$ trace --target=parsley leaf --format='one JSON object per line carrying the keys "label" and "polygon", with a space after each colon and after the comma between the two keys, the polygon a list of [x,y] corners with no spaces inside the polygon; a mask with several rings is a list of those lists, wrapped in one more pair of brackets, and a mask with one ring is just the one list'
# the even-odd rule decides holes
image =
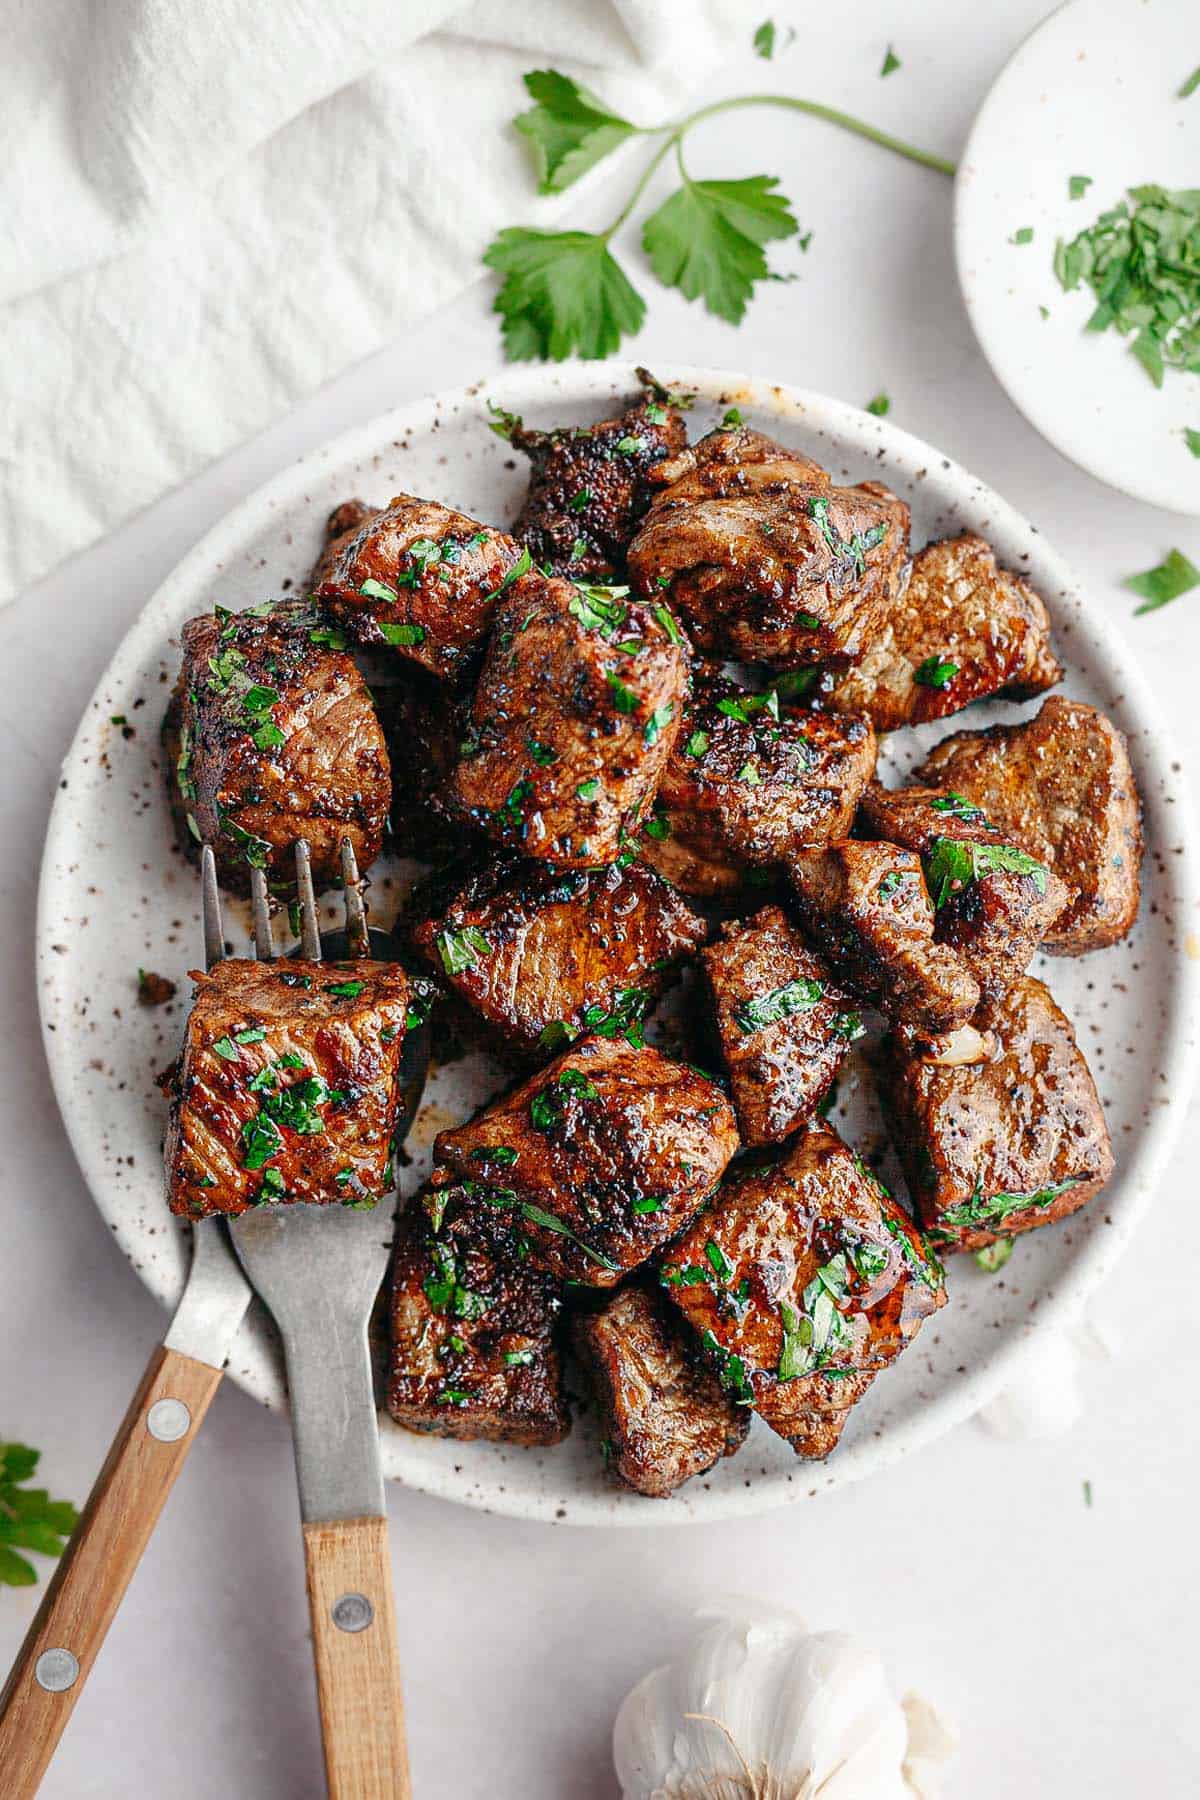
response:
{"label": "parsley leaf", "polygon": [[514,121],[516,129],[531,143],[536,161],[539,194],[562,192],[639,129],[634,124],[611,111],[603,101],[572,79],[551,69],[527,72],[523,83],[536,104]]}
{"label": "parsley leaf", "polygon": [[1156,610],[1200,585],[1200,571],[1178,549],[1173,548],[1162,563],[1153,568],[1125,579],[1124,586],[1143,597],[1144,604],[1135,609],[1135,616]]}
{"label": "parsley leaf", "polygon": [[65,1542],[78,1522],[78,1512],[70,1502],[51,1499],[46,1489],[32,1489],[25,1485],[34,1474],[41,1453],[21,1443],[0,1441],[0,1585],[29,1586],[37,1581],[35,1566],[17,1552],[18,1548],[57,1558],[65,1547]]}
{"label": "parsley leaf", "polygon": [[1092,183],[1093,177],[1082,175],[1071,175],[1069,179],[1068,186],[1069,198],[1073,200],[1083,197],[1087,189]]}
{"label": "parsley leaf", "polygon": [[764,243],[794,235],[799,228],[785,197],[773,191],[779,185],[775,177],[755,176],[730,181],[716,180],[694,181],[685,176],[684,185],[667,199],[645,222],[642,245],[657,277],[667,286],[677,286],[688,300],[703,299],[708,311],[733,323],[740,323],[756,283],[769,278]]}
{"label": "parsley leaf", "polygon": [[492,949],[490,941],[478,927],[467,926],[457,931],[445,929],[438,932],[435,941],[443,967],[447,975],[452,976],[475,967],[481,958],[490,956]]}
{"label": "parsley leaf", "polygon": [[951,661],[941,659],[935,655],[926,659],[914,672],[913,679],[915,683],[937,689],[944,689],[959,671],[959,665]]}
{"label": "parsley leaf", "polygon": [[757,55],[764,60],[769,60],[773,57],[776,39],[776,28],[773,20],[768,19],[758,26],[753,37],[753,47]]}
{"label": "parsley leaf", "polygon": [[892,45],[888,44],[880,72],[880,78],[885,78],[893,72],[901,68],[902,64],[899,58],[895,55]]}
{"label": "parsley leaf", "polygon": [[942,837],[934,839],[924,859],[925,876],[935,909],[939,909],[966,889],[971,883],[993,872],[1011,872],[1030,876],[1039,895],[1044,895],[1047,887],[1047,871],[1041,863],[1015,846],[1002,844],[962,842]]}
{"label": "parsley leaf", "polygon": [[1200,430],[1185,427],[1184,434],[1187,448],[1194,457],[1200,458]]}
{"label": "parsley leaf", "polygon": [[1085,329],[1101,333],[1110,327],[1131,338],[1130,348],[1156,386],[1161,386],[1167,366],[1200,372],[1200,189],[1172,190],[1149,184],[1130,188],[1125,199],[1100,214],[1094,223],[1069,242],[1058,240],[1053,265],[1058,282],[1068,292],[1086,283],[1097,301]]}
{"label": "parsley leaf", "polygon": [[824,990],[821,982],[806,978],[798,978],[735,1009],[734,1020],[745,1035],[769,1025],[779,1022],[798,1012],[811,1009],[820,1001]]}
{"label": "parsley leaf", "polygon": [[1200,86],[1200,67],[1196,68],[1180,87],[1177,97],[1182,99],[1190,97]]}
{"label": "parsley leaf", "polygon": [[889,396],[881,391],[868,402],[865,409],[869,414],[879,417],[887,415],[891,404]]}
{"label": "parsley leaf", "polygon": [[1034,240],[1034,229],[1030,227],[1022,227],[1015,231],[1009,241],[1012,245],[1021,246],[1026,246]]}
{"label": "parsley leaf", "polygon": [[502,230],[485,251],[483,262],[504,277],[493,308],[502,315],[506,354],[513,360],[549,359],[560,361],[574,353],[587,360],[613,355],[624,336],[639,331],[645,317],[645,303],[610,254],[606,236],[580,231],[551,232],[518,227]]}

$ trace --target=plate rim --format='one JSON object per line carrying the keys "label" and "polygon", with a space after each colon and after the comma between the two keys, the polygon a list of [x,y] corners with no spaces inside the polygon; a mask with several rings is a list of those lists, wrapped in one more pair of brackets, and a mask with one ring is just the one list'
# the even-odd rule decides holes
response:
{"label": "plate rim", "polygon": [[1094,4],[1099,0],[1064,0],[1028,30],[998,70],[976,112],[958,160],[953,192],[952,221],[955,267],[960,294],[977,343],[990,370],[1008,400],[1048,444],[1075,467],[1113,491],[1182,518],[1200,518],[1200,500],[1191,505],[1164,498],[1162,487],[1130,477],[1101,472],[1076,441],[1063,431],[1053,410],[1014,388],[1009,370],[1002,365],[995,337],[982,322],[977,284],[967,279],[967,237],[975,189],[978,185],[979,142],[1003,99],[1000,91],[1015,67],[1037,38],[1055,29],[1063,14]]}
{"label": "plate rim", "polygon": [[[449,1454],[434,1474],[389,1476],[421,1492],[486,1511],[545,1522],[627,1527],[710,1522],[765,1513],[880,1472],[975,1414],[1020,1374],[1046,1332],[1069,1326],[1118,1260],[1149,1206],[1179,1136],[1200,1060],[1200,1036],[1188,1023],[1200,1010],[1200,963],[1181,955],[1177,1001],[1165,1025],[1164,1067],[1170,1071],[1174,1102],[1151,1113],[1139,1137],[1136,1186],[1108,1229],[1091,1235],[1036,1315],[951,1388],[881,1438],[864,1437],[827,1464],[796,1463],[796,1479],[774,1475],[722,1493],[683,1489],[667,1500],[653,1500],[611,1488],[571,1496],[514,1489],[510,1470],[486,1492],[462,1488]],[[302,502],[304,489],[327,460],[345,461],[422,429],[422,424],[494,397],[502,405],[589,404],[637,381],[632,361],[506,368],[492,376],[421,397],[362,422],[289,463],[219,518],[155,588],[123,632],[87,700],[60,769],[39,872],[35,933],[36,968],[40,977],[50,957],[58,870],[72,844],[62,778],[74,773],[96,701],[156,612],[169,610],[175,590],[221,562],[273,513]],[[1072,595],[1111,670],[1119,667],[1128,710],[1143,725],[1154,716],[1150,687],[1103,610],[1090,604],[1070,567],[1040,532],[988,484],[925,441],[844,401],[757,375],[671,363],[671,385],[693,388],[714,404],[734,402],[836,435],[842,446],[859,441],[865,464],[887,443],[908,459],[937,463],[946,482],[967,488],[1004,530],[1019,534],[1058,591]],[[59,1111],[91,1201],[109,1223],[102,1192],[112,1184],[72,1104],[71,1034],[50,1030],[46,983],[36,981],[43,1046]],[[1171,899],[1180,922],[1200,906],[1195,831],[1185,770],[1172,771],[1172,829],[1182,853],[1170,858]],[[1170,768],[1174,745],[1157,730],[1143,732],[1142,754],[1156,779]],[[135,1269],[140,1281],[166,1307],[175,1301],[148,1269]],[[263,1395],[233,1367],[236,1339],[227,1374],[264,1406]],[[1165,782],[1158,778],[1143,809],[1162,809]]]}

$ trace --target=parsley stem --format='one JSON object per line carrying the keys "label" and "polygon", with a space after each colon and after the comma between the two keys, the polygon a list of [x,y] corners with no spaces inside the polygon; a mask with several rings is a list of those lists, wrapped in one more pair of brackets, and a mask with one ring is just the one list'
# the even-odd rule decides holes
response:
{"label": "parsley stem", "polygon": [[657,168],[686,128],[689,121],[684,121],[682,125],[674,128],[664,126],[656,129],[663,131],[670,131],[653,155],[634,188],[627,202],[607,229],[598,235],[606,242],[610,240],[629,217]]}
{"label": "parsley stem", "polygon": [[679,122],[673,130],[678,137],[701,121],[724,112],[749,106],[766,105],[798,111],[823,120],[864,138],[921,165],[952,176],[956,174],[956,165],[951,161],[915,147],[844,112],[817,102],[780,94],[754,94],[718,101],[700,109]]}

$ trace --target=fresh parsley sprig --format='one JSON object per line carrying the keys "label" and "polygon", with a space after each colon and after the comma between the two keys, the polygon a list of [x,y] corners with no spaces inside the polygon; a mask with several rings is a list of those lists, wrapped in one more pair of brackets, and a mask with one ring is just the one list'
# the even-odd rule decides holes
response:
{"label": "fresh parsley sprig", "polygon": [[71,1502],[51,1499],[47,1490],[27,1487],[40,1459],[40,1452],[20,1443],[0,1441],[0,1585],[27,1586],[37,1582],[36,1568],[17,1550],[29,1550],[57,1559],[78,1521],[78,1513]]}
{"label": "fresh parsley sprig", "polygon": [[796,234],[800,228],[774,176],[757,175],[730,180],[694,180],[682,160],[682,140],[699,123],[727,111],[766,104],[823,119],[922,165],[953,176],[954,164],[906,143],[840,110],[790,95],[754,94],[714,102],[679,120],[644,128],[625,118],[589,90],[556,70],[537,70],[523,78],[533,105],[513,122],[533,148],[540,194],[561,193],[635,135],[658,141],[629,198],[607,229],[597,232],[509,227],[499,231],[482,260],[502,277],[494,308],[502,316],[505,353],[513,360],[607,357],[642,326],[646,303],[610,251],[612,239],[633,213],[653,175],[671,152],[675,154],[681,185],[643,222],[642,247],[658,279],[732,323],[739,323],[757,284],[770,276],[763,245]]}

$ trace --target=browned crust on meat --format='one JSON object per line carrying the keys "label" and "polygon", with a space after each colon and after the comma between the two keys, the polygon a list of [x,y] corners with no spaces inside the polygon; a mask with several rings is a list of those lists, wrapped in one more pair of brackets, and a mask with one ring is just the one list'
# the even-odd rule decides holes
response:
{"label": "browned crust on meat", "polygon": [[[894,1140],[916,1206],[934,1241],[948,1249],[972,1249],[1054,1222],[1079,1209],[1109,1181],[1114,1165],[1109,1135],[1095,1085],[1070,1022],[1041,981],[1023,975],[1003,994],[985,1000],[975,1025],[990,1037],[991,1055],[974,1063],[949,1066],[928,1059],[919,1045],[900,1033],[890,1038],[883,1090]],[[1011,1207],[1011,1196],[1040,1196],[1025,1207]]]}
{"label": "browned crust on meat", "polygon": [[732,1403],[685,1336],[677,1317],[658,1294],[636,1284],[617,1289],[598,1311],[577,1312],[572,1322],[573,1346],[588,1379],[597,1406],[608,1471],[623,1484],[648,1497],[661,1499],[742,1446],[749,1428],[749,1410]]}
{"label": "browned crust on meat", "polygon": [[998,566],[990,545],[972,533],[928,544],[913,557],[910,579],[854,666],[832,680],[830,703],[869,715],[879,733],[948,716],[981,699],[997,696],[1018,700],[1033,698],[1062,679],[1063,670],[1051,646],[1046,606],[1031,585],[1019,575]]}
{"label": "browned crust on meat", "polygon": [[212,1213],[236,1214],[270,1201],[357,1205],[374,1203],[384,1191],[399,1103],[399,1072],[410,988],[399,966],[362,960],[344,964],[282,959],[267,964],[230,957],[207,974],[193,973],[196,989],[181,1057],[165,1080],[170,1106],[164,1154],[170,1210],[193,1219]]}

